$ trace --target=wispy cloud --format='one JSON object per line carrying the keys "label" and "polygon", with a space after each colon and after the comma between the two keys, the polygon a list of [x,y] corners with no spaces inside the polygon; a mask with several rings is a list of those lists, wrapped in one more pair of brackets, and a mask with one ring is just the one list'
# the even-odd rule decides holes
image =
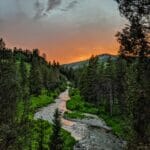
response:
{"label": "wispy cloud", "polygon": [[51,10],[55,9],[55,8],[61,4],[62,0],[47,0],[47,2],[45,3],[38,0],[36,0],[35,4],[34,2],[34,7],[36,12],[34,18],[35,19],[39,19],[45,16],[51,12]]}
{"label": "wispy cloud", "polygon": [[79,1],[75,0],[70,3],[69,4],[66,8],[67,9],[71,9],[75,7],[78,3],[78,2]]}
{"label": "wispy cloud", "polygon": [[67,11],[74,8],[78,3],[78,1],[76,0],[74,0],[70,2],[66,7],[67,8],[62,9],[63,11]]}
{"label": "wispy cloud", "polygon": [[44,4],[40,2],[38,1],[40,0],[36,0],[35,5],[34,3],[34,7],[36,12],[34,18],[35,19],[39,19],[47,14],[44,13],[44,11],[45,7],[44,9]]}
{"label": "wispy cloud", "polygon": [[[55,9],[63,3],[61,2],[68,2],[65,0],[47,0],[47,2],[45,3],[38,0],[36,0],[35,4],[34,2],[34,7],[36,12],[34,18],[35,19],[39,19],[51,13],[52,10]],[[74,8],[78,3],[78,0],[70,0],[70,2],[65,4],[67,4],[68,5],[64,5],[66,6],[60,10],[65,11],[67,11]]]}

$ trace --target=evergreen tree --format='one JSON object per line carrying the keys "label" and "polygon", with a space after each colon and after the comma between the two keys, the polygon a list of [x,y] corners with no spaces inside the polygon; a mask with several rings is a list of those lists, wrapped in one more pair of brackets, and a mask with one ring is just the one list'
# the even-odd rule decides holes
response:
{"label": "evergreen tree", "polygon": [[114,86],[115,82],[114,84],[115,78],[115,67],[113,62],[112,61],[110,56],[107,61],[107,65],[105,67],[104,72],[104,76],[103,80],[105,80],[105,86],[104,84],[106,91],[105,90],[106,94],[106,100],[105,109],[112,117],[113,113],[113,109],[114,97]]}
{"label": "evergreen tree", "polygon": [[3,39],[1,37],[0,40],[0,50],[6,49],[5,48],[5,43]]}
{"label": "evergreen tree", "polygon": [[42,86],[42,79],[41,72],[39,66],[38,59],[35,55],[32,60],[30,72],[30,94],[40,95],[41,94]]}
{"label": "evergreen tree", "polygon": [[[135,1],[129,0],[117,0],[121,14],[123,14],[129,21],[130,25],[125,28],[122,32],[117,35],[118,36],[118,40],[121,45],[120,48],[120,53],[125,56],[129,56],[130,55],[136,57],[137,57],[137,62],[135,66],[136,70],[136,74],[134,77],[137,85],[135,90],[135,85],[131,85],[132,82],[129,84],[133,87],[129,95],[130,95],[129,99],[132,98],[133,100],[133,109],[131,110],[132,114],[133,124],[132,122],[133,129],[135,132],[134,137],[134,141],[131,142],[135,143],[138,147],[139,143],[147,144],[150,142],[148,136],[146,135],[150,135],[149,127],[150,125],[149,117],[148,116],[149,112],[147,108],[148,107],[150,107],[149,99],[149,93],[147,92],[149,88],[146,83],[147,81],[149,84],[149,79],[145,77],[149,64],[149,59],[148,57],[150,53],[149,37],[150,29],[150,24],[149,19],[150,11],[149,13],[150,8],[150,4],[149,0],[133,0]],[[143,106],[142,102],[143,103],[149,105],[149,106]],[[130,88],[129,86],[126,88]],[[137,93],[137,95],[134,94]]]}
{"label": "evergreen tree", "polygon": [[89,65],[88,66],[84,71],[81,76],[80,83],[80,90],[83,97],[84,97],[86,101],[97,104],[98,100],[97,94],[98,90],[98,86],[97,85],[98,81],[97,79],[98,75],[97,71],[98,65],[98,58],[99,57],[95,56],[96,57],[92,56],[89,61]]}
{"label": "evergreen tree", "polygon": [[7,149],[7,148],[15,146],[17,133],[16,132],[15,128],[16,126],[15,118],[16,112],[16,108],[18,96],[18,86],[17,79],[16,68],[15,63],[13,59],[5,60],[4,62],[1,58],[0,61],[0,104],[1,102],[0,109],[0,149]]}
{"label": "evergreen tree", "polygon": [[21,120],[19,126],[19,130],[22,130],[20,131],[21,135],[19,136],[24,137],[23,139],[23,143],[21,143],[25,146],[23,147],[26,147],[29,141],[29,130],[28,132],[29,126],[29,118],[28,118],[30,109],[29,102],[29,89],[28,74],[26,65],[23,59],[21,59],[20,66],[20,72],[19,70],[21,78],[20,81],[21,97],[21,98],[23,102],[23,112]]}
{"label": "evergreen tree", "polygon": [[20,84],[23,89],[24,89],[27,84],[27,79],[28,81],[27,74],[27,70],[25,62],[21,59],[20,66],[20,71],[21,79]]}
{"label": "evergreen tree", "polygon": [[126,88],[126,80],[125,78],[127,69],[127,65],[125,60],[121,57],[119,57],[116,62],[116,76],[115,81],[116,87],[115,91],[116,89],[116,96],[120,109],[120,113],[123,115],[127,115],[127,104],[125,95],[127,94],[125,94]]}
{"label": "evergreen tree", "polygon": [[149,53],[150,55],[149,43],[148,38],[149,40],[150,32],[150,24],[149,19],[150,11],[149,13],[150,8],[150,4],[149,0],[116,0],[118,3],[121,14],[124,15],[129,22],[130,24],[124,28],[122,32],[118,33],[118,40],[120,43],[120,53],[124,55],[129,55],[140,56],[140,57],[147,56]]}
{"label": "evergreen tree", "polygon": [[[55,67],[54,67],[46,62],[45,58],[39,56],[39,51],[40,50],[36,49],[32,52],[28,50],[25,50],[14,48],[14,50],[8,49],[5,46],[5,42],[0,38],[0,104],[1,102],[0,109],[0,149],[5,150],[10,149],[14,150],[27,149],[32,149],[33,131],[32,131],[34,124],[29,118],[30,105],[29,100],[30,100],[29,96],[32,94],[39,95],[43,87],[49,91],[57,89],[61,80],[62,82],[62,76],[59,70],[60,67],[58,63],[55,63]],[[39,149],[43,149],[43,143],[44,137],[43,124],[40,124],[39,139]],[[20,105],[21,107],[24,110],[20,110]],[[61,142],[58,147],[60,148]]]}
{"label": "evergreen tree", "polygon": [[52,135],[50,139],[50,143],[49,146],[50,150],[62,150],[63,148],[63,141],[61,133],[61,124],[60,115],[61,115],[58,109],[56,109],[54,114],[53,127],[53,131]]}

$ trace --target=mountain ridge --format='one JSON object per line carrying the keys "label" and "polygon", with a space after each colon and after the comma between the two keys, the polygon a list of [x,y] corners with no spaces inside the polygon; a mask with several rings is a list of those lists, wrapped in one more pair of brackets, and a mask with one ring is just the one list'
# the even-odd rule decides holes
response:
{"label": "mountain ridge", "polygon": [[[61,65],[69,68],[71,68],[75,69],[81,67],[88,64],[88,62],[90,58],[85,60],[74,62],[73,62]],[[116,55],[104,53],[105,54],[95,55],[99,57],[99,62],[105,62],[109,59],[107,58],[112,58],[110,59],[114,60],[119,56],[117,55]]]}

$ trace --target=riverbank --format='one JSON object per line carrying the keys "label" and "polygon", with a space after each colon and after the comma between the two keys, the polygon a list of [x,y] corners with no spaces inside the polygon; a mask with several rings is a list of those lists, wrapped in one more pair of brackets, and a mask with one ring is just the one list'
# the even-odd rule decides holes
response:
{"label": "riverbank", "polygon": [[[38,119],[41,118],[51,123],[52,123],[53,117],[54,112],[57,107],[62,113],[61,117],[62,123],[62,128],[66,130],[71,133],[72,136],[77,140],[78,140],[77,144],[74,146],[74,150],[99,150],[104,149],[111,150],[113,149],[118,150],[122,150],[123,148],[124,142],[118,138],[110,132],[111,128],[107,127],[106,123],[101,119],[96,116],[97,115],[93,116],[90,114],[84,114],[87,115],[86,118],[82,119],[77,119],[71,120],[63,118],[63,116],[65,112],[69,112],[69,110],[67,110],[66,105],[67,101],[70,99],[68,90],[64,91],[66,92],[61,93],[59,97],[54,101],[56,102],[40,109],[35,113],[34,118],[34,119]],[[92,116],[93,118],[90,117]]]}

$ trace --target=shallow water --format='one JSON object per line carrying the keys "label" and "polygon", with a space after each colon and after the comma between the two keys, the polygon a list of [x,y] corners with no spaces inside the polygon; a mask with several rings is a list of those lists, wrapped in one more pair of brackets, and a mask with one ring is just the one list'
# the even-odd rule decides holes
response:
{"label": "shallow water", "polygon": [[[70,99],[68,89],[66,91],[61,93],[57,99],[54,101],[56,102],[40,109],[35,113],[34,118],[37,119],[41,118],[50,122],[51,124],[52,122],[54,113],[57,108],[61,111],[62,115],[61,116],[62,128],[66,130],[71,133],[71,135],[79,142],[74,146],[74,150],[122,150],[123,148],[124,142],[114,136],[111,132],[107,132],[109,128],[110,127],[107,127],[104,121],[96,116],[95,115],[87,114],[86,115],[91,117],[92,115],[93,119],[81,119],[83,120],[78,119],[72,120],[74,121],[68,120],[63,118],[63,114],[67,111],[69,111],[66,107],[66,102]],[[93,127],[95,126],[97,126],[97,127]]]}

